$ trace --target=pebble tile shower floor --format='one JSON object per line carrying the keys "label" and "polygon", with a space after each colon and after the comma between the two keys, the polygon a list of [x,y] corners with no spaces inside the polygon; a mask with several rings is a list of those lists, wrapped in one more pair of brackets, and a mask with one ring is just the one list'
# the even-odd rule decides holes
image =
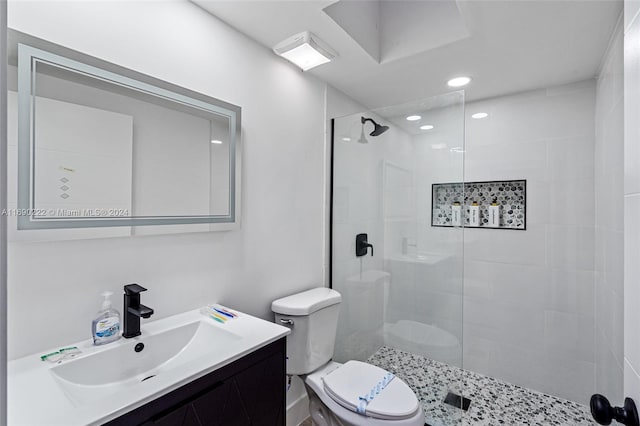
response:
{"label": "pebble tile shower floor", "polygon": [[[407,383],[417,395],[423,407],[427,423],[432,426],[492,426],[496,425],[513,426],[535,426],[560,425],[564,426],[597,425],[592,419],[587,406],[524,388],[493,378],[455,367],[420,356],[384,346],[369,358],[368,362],[392,372]],[[466,412],[442,402],[449,391],[471,399],[471,404]]]}

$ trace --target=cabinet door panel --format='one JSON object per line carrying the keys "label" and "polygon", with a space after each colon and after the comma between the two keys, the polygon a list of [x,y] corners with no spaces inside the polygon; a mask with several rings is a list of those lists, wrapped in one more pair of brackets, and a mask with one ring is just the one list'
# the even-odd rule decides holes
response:
{"label": "cabinet door panel", "polygon": [[235,379],[230,379],[225,385],[208,392],[194,400],[192,405],[197,416],[203,426],[250,426],[251,422],[239,394]]}
{"label": "cabinet door panel", "polygon": [[204,426],[203,424],[198,418],[192,405],[189,405],[189,406],[182,424],[182,426]]}
{"label": "cabinet door panel", "polygon": [[271,426],[283,423],[279,419],[282,415],[284,403],[285,375],[281,356],[276,355],[265,359],[251,367],[239,373],[235,378],[239,388],[240,396],[251,420],[252,426]]}

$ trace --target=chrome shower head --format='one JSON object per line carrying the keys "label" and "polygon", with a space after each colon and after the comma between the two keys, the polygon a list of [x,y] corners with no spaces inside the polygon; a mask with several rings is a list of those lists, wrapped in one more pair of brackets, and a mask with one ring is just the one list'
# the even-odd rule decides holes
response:
{"label": "chrome shower head", "polygon": [[369,135],[375,137],[380,135],[389,129],[389,127],[384,125],[381,125],[376,122],[372,119],[371,118],[361,117],[361,122],[363,126],[368,121],[369,121],[374,125],[374,129],[373,130]]}

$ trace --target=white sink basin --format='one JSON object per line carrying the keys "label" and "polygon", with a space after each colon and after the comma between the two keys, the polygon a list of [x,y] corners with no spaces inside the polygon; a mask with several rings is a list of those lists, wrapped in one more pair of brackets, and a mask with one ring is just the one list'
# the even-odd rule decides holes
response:
{"label": "white sink basin", "polygon": [[[40,353],[9,362],[8,389],[9,425],[79,425],[102,424],[186,384],[290,333],[288,328],[244,314],[222,324],[202,315],[197,310],[150,322],[142,322],[142,335],[131,339],[124,339],[102,346],[95,346],[88,340],[74,344],[83,352],[74,358],[53,364],[39,359]],[[140,352],[134,349],[141,344],[145,346]]]}
{"label": "white sink basin", "polygon": [[[125,341],[121,345],[65,362],[55,366],[50,370],[59,382],[65,393],[76,405],[99,399],[118,391],[124,391],[127,387],[135,386],[144,381],[149,380],[194,358],[213,353],[218,345],[226,345],[242,337],[205,322],[198,321],[139,338],[133,341]],[[140,352],[135,352],[135,347],[141,343],[145,346]]]}

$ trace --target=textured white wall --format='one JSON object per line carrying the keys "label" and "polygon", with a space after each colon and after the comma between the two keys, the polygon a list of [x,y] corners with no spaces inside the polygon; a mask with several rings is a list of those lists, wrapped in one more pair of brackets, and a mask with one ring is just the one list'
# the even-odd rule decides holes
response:
{"label": "textured white wall", "polygon": [[623,206],[623,166],[624,162],[623,115],[623,42],[622,25],[616,31],[603,62],[596,89],[595,144],[595,330],[596,392],[607,396],[613,404],[619,405],[623,404],[623,289],[624,209],[613,206]]}
{"label": "textured white wall", "polygon": [[640,127],[638,126],[640,115],[640,19],[638,15],[640,11],[640,2],[626,0],[624,10],[624,367],[624,395],[632,398],[640,405],[640,308],[640,263],[637,258],[640,250]]}
{"label": "textured white wall", "polygon": [[123,284],[137,282],[150,290],[143,295],[144,303],[155,309],[155,319],[198,307],[207,302],[217,301],[270,320],[270,300],[323,283],[323,182],[325,85],[282,61],[269,51],[190,3],[171,1],[105,1],[87,2],[11,1],[9,5],[9,27],[241,106],[243,110],[243,209],[242,228],[238,231],[42,243],[14,243],[9,246],[9,357],[13,358],[90,337],[90,322],[99,306],[99,294],[103,289],[121,293]]}
{"label": "textured white wall", "polygon": [[[464,234],[464,366],[469,369],[550,394],[585,403],[594,389],[594,140],[595,84],[589,81],[528,92],[467,104],[465,182],[527,178],[527,231],[472,229],[466,227]],[[478,120],[469,117],[476,112],[487,112],[489,117]]]}

